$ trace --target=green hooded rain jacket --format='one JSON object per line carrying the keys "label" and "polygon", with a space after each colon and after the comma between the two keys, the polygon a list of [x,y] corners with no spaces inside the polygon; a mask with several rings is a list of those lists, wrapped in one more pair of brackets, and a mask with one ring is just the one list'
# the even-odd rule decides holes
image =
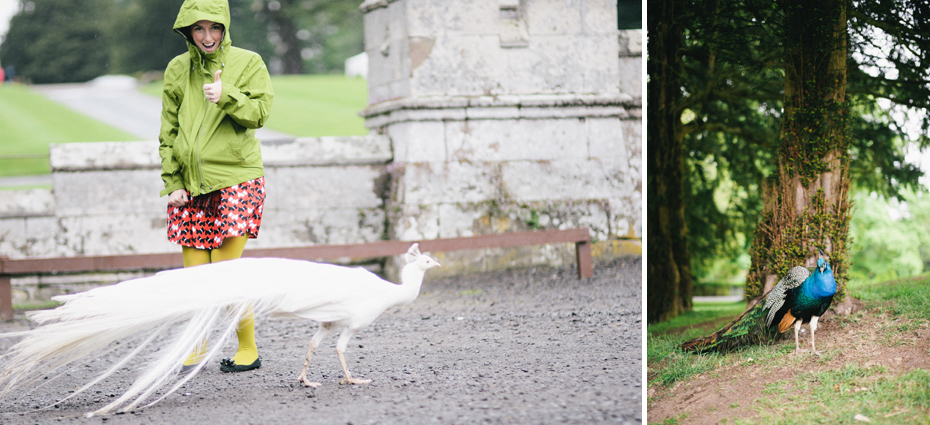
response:
{"label": "green hooded rain jacket", "polygon": [[[255,134],[255,129],[262,127],[268,119],[273,98],[273,91],[266,66],[257,53],[231,46],[230,27],[230,14],[227,0],[186,0],[182,5],[173,29],[187,40],[188,52],[174,58],[165,70],[159,153],[163,164],[161,173],[165,187],[159,194],[163,196],[179,189],[187,189],[194,197],[264,176],[260,146]],[[188,27],[201,19],[221,23],[225,29],[220,48],[212,54],[205,54],[193,44]],[[205,96],[202,85],[214,82],[214,73],[221,69],[222,95],[217,104],[210,103]]]}

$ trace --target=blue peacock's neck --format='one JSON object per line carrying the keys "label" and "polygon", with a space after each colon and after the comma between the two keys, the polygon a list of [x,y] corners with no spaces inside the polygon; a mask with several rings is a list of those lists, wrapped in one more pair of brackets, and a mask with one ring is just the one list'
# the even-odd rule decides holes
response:
{"label": "blue peacock's neck", "polygon": [[812,296],[818,298],[823,298],[835,295],[837,288],[836,282],[833,276],[832,270],[829,269],[822,273],[818,270],[815,270],[811,277],[810,284],[807,289],[807,292]]}

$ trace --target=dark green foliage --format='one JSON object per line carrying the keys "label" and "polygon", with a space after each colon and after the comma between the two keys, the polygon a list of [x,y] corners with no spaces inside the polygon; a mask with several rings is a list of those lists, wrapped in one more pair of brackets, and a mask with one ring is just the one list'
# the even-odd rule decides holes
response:
{"label": "dark green foliage", "polygon": [[[172,28],[183,0],[148,0],[126,2],[125,7],[118,11],[119,23],[112,26],[112,39],[116,42],[110,43],[120,66],[119,72],[128,73],[151,71],[164,71],[171,59],[178,55],[187,51],[186,43],[180,35],[174,32]],[[232,33],[234,41],[239,41],[234,20]]]}
{"label": "dark green foliage", "polygon": [[22,12],[11,19],[9,30],[0,49],[0,64],[15,67],[16,75],[36,83],[58,83],[86,81],[106,73],[110,65],[109,47],[105,27],[108,15],[108,2],[101,0],[93,0],[78,2],[67,0],[32,0]]}
{"label": "dark green foliage", "polygon": [[618,0],[617,4],[618,14],[618,29],[624,30],[631,29],[642,29],[642,2],[638,0]]}
{"label": "dark green foliage", "polygon": [[[12,18],[9,31],[0,48],[0,62],[4,67],[14,66],[17,76],[34,83],[83,82],[105,74],[132,74],[150,71],[163,71],[172,58],[187,51],[184,39],[171,30],[183,0],[90,0],[81,2],[66,0],[29,0],[31,5]],[[273,73],[330,73],[343,71],[345,59],[363,51],[363,17],[357,1],[341,0],[279,1],[229,0],[233,45],[257,52],[262,56]]]}
{"label": "dark green foliage", "polygon": [[297,0],[255,1],[233,0],[233,2],[248,4],[255,20],[264,24],[266,29],[265,38],[272,40],[272,52],[275,59],[271,68],[272,72],[280,72],[285,74],[316,73],[327,73],[343,70],[345,59],[364,50],[363,27],[363,14],[358,8],[360,2],[343,0]]}
{"label": "dark green foliage", "polygon": [[[722,260],[732,265],[749,247],[762,211],[762,178],[773,174],[784,113],[784,46],[780,29],[785,25],[783,13],[770,2],[747,0],[736,1],[696,0],[689,3],[682,54],[682,85],[684,97],[678,110],[682,111],[686,166],[687,231],[692,253],[692,268],[697,281],[720,280],[709,275]],[[924,16],[928,3],[917,1],[852,2],[848,12],[850,37],[845,108],[840,114],[845,121],[849,158],[849,176],[856,186],[896,197],[902,190],[915,185],[922,172],[912,165],[905,164],[903,131],[892,120],[886,107],[879,106],[879,99],[889,99],[898,104],[926,108],[930,99],[928,76],[927,21],[914,21],[908,16]],[[823,165],[811,160],[834,141],[823,132],[801,132],[807,142],[799,145],[792,169],[802,169],[801,163],[815,166],[805,172],[807,180]],[[825,129],[815,122],[835,107],[809,104],[794,119],[796,123]],[[888,75],[899,74],[897,79],[870,75],[885,56],[892,57]],[[896,31],[887,45],[874,37],[866,37],[879,25]],[[923,112],[914,115],[926,122],[930,114]],[[847,265],[838,264],[839,271]]]}

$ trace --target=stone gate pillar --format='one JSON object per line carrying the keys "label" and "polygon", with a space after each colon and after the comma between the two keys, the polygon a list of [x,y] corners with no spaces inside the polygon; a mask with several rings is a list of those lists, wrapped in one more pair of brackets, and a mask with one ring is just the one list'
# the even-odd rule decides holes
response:
{"label": "stone gate pillar", "polygon": [[[616,0],[367,0],[359,8],[365,13],[365,46],[369,59],[369,105],[362,113],[370,131],[390,136],[393,152],[391,191],[387,206],[388,238],[412,240],[538,229],[590,227],[596,255],[641,254],[641,74],[637,71],[626,80],[621,73],[622,52],[618,36]],[[485,270],[514,265],[515,258],[538,263],[570,260],[572,251],[569,246],[526,249],[517,256],[511,249],[445,258],[458,266]]]}

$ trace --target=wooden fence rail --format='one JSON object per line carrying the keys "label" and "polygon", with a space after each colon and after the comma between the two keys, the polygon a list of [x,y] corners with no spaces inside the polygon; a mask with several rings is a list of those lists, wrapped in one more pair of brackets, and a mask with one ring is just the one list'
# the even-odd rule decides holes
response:
{"label": "wooden fence rail", "polygon": [[[275,257],[319,261],[346,258],[356,259],[384,257],[404,254],[412,243],[418,242],[422,252],[443,252],[557,243],[575,243],[577,270],[580,279],[591,277],[593,273],[589,232],[587,228],[522,232],[417,241],[382,241],[359,244],[333,245],[317,245],[305,247],[254,249],[244,251],[243,257]],[[162,254],[139,254],[131,255],[12,259],[0,257],[0,320],[13,320],[11,277],[25,275],[138,270],[160,270],[184,267],[181,253]]]}

